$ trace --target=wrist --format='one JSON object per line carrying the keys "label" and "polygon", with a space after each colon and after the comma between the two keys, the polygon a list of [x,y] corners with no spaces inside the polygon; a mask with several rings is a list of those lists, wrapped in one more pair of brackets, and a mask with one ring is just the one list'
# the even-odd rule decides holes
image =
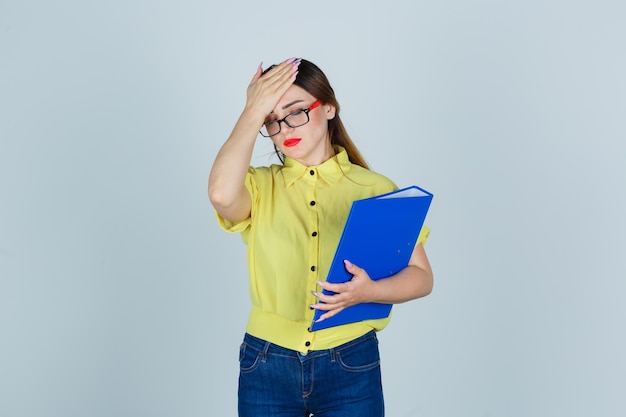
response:
{"label": "wrist", "polygon": [[265,121],[267,114],[263,111],[257,107],[246,105],[242,111],[241,118],[252,121],[256,124],[258,124],[259,129]]}
{"label": "wrist", "polygon": [[237,125],[239,129],[252,130],[258,134],[265,121],[266,116],[257,110],[249,108],[245,108],[242,112],[238,120]]}

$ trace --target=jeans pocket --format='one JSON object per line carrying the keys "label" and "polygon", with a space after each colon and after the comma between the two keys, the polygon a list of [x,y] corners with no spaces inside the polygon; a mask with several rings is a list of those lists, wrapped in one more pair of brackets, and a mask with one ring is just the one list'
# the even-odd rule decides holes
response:
{"label": "jeans pocket", "polygon": [[361,372],[372,370],[380,365],[380,357],[378,347],[378,342],[375,337],[371,337],[353,346],[337,351],[336,356],[337,363],[346,371]]}
{"label": "jeans pocket", "polygon": [[239,356],[240,372],[251,372],[255,370],[258,366],[261,361],[261,351],[258,350],[243,342],[240,346]]}

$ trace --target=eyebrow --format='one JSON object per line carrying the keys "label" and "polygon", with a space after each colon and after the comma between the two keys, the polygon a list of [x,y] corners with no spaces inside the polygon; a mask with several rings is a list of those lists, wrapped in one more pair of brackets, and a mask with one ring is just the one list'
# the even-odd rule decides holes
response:
{"label": "eyebrow", "polygon": [[283,106],[282,109],[284,110],[294,105],[295,104],[300,103],[305,101],[303,100],[296,100]]}

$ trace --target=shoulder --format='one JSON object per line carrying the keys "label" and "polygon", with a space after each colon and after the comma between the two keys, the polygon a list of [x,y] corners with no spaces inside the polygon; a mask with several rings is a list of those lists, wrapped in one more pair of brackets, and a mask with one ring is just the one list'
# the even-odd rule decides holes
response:
{"label": "shoulder", "polygon": [[256,166],[258,167],[250,166],[248,169],[247,177],[252,181],[260,184],[273,181],[273,179],[279,175],[283,166],[274,164],[269,166]]}
{"label": "shoulder", "polygon": [[353,164],[350,169],[349,176],[359,183],[366,184],[371,187],[373,187],[382,192],[398,190],[398,187],[393,180],[382,174]]}
{"label": "shoulder", "polygon": [[248,169],[248,175],[259,176],[269,176],[274,175],[272,174],[280,168],[280,167],[276,165],[271,165],[269,166],[250,166]]}

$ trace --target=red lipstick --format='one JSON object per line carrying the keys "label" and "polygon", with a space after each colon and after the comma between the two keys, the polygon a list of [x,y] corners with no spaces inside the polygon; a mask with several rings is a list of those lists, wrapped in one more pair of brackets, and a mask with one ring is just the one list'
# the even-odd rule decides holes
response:
{"label": "red lipstick", "polygon": [[298,144],[301,140],[301,138],[289,138],[284,141],[283,144],[286,147],[292,147]]}

